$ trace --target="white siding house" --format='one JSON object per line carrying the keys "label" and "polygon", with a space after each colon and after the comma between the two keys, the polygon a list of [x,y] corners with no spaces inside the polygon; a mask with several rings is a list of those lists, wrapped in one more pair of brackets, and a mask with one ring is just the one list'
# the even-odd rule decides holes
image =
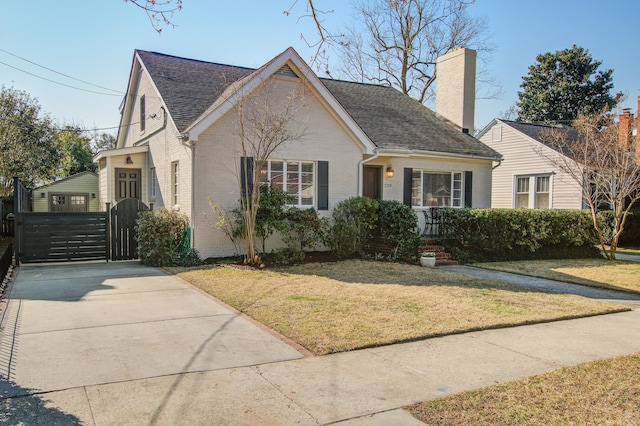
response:
{"label": "white siding house", "polygon": [[[495,119],[476,136],[480,141],[502,154],[503,160],[493,171],[492,179],[491,208],[539,208],[562,209],[583,209],[582,187],[566,173],[558,169],[551,159],[562,155],[544,143],[543,133],[550,126]],[[553,128],[560,131],[575,132],[574,129],[565,126]]]}

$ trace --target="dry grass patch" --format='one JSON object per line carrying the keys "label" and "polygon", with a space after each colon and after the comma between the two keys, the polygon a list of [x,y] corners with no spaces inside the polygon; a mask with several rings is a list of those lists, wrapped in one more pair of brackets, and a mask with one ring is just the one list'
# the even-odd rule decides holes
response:
{"label": "dry grass patch", "polygon": [[368,261],[350,260],[341,262],[307,264],[273,270],[253,270],[220,267],[192,270],[172,269],[178,276],[302,345],[315,354],[325,354],[468,331],[571,318],[627,310],[622,306],[583,298],[578,296],[551,294],[503,283],[410,265]]}
{"label": "dry grass patch", "polygon": [[542,260],[482,263],[474,264],[479,267],[562,281],[594,287],[618,290],[640,294],[640,263],[636,262],[619,260],[611,261],[604,259],[568,259],[564,260]]}
{"label": "dry grass patch", "polygon": [[545,374],[431,401],[409,407],[409,411],[417,418],[429,425],[479,425],[496,424],[513,425],[517,424],[536,425],[562,424],[567,425],[640,425],[640,353],[627,356],[591,362],[572,367],[567,367]]}

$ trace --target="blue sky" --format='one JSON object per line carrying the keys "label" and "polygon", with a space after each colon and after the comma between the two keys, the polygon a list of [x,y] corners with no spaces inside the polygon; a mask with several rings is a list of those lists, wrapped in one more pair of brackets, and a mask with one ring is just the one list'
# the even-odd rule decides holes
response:
{"label": "blue sky", "polygon": [[[0,84],[30,93],[58,123],[75,123],[87,128],[105,128],[114,134],[119,121],[118,108],[127,84],[134,48],[209,61],[252,67],[260,66],[291,45],[306,59],[314,53],[301,38],[301,33],[315,41],[313,22],[305,16],[305,1],[299,0],[288,17],[281,12],[293,5],[295,0],[246,0],[234,1],[184,0],[184,9],[173,17],[177,28],[165,28],[160,36],[152,28],[144,12],[121,0],[66,0],[62,2],[39,0],[4,1],[0,30]],[[503,93],[500,99],[476,101],[476,127],[482,127],[516,101],[521,80],[539,53],[564,49],[576,44],[589,50],[594,59],[603,61],[602,68],[613,68],[614,89],[629,96],[624,106],[636,109],[636,100],[640,92],[639,57],[636,53],[635,31],[640,10],[640,2],[570,1],[477,0],[470,10],[475,15],[487,17],[492,42],[497,48],[487,64],[488,71],[501,83]],[[349,0],[314,0],[318,9],[334,11],[324,16],[326,26],[330,29],[339,27],[349,21],[352,12]],[[73,77],[110,89],[105,90],[64,77],[17,58],[4,51]],[[25,73],[26,72],[61,83],[107,94],[91,93],[59,85]]]}

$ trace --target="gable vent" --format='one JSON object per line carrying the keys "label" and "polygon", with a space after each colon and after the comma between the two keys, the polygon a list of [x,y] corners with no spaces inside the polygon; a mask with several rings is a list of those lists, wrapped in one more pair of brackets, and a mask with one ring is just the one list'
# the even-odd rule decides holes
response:
{"label": "gable vent", "polygon": [[288,66],[290,65],[284,64],[277,72],[278,75],[290,77],[294,78],[298,78],[297,74]]}

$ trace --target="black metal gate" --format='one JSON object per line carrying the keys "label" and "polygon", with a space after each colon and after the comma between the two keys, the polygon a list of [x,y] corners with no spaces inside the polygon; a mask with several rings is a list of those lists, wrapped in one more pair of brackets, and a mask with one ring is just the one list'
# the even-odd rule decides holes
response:
{"label": "black metal gate", "polygon": [[130,260],[138,258],[137,252],[137,242],[135,232],[135,223],[139,212],[148,210],[147,206],[139,200],[134,198],[128,198],[120,201],[109,210],[110,218],[111,252],[110,255],[111,260]]}

